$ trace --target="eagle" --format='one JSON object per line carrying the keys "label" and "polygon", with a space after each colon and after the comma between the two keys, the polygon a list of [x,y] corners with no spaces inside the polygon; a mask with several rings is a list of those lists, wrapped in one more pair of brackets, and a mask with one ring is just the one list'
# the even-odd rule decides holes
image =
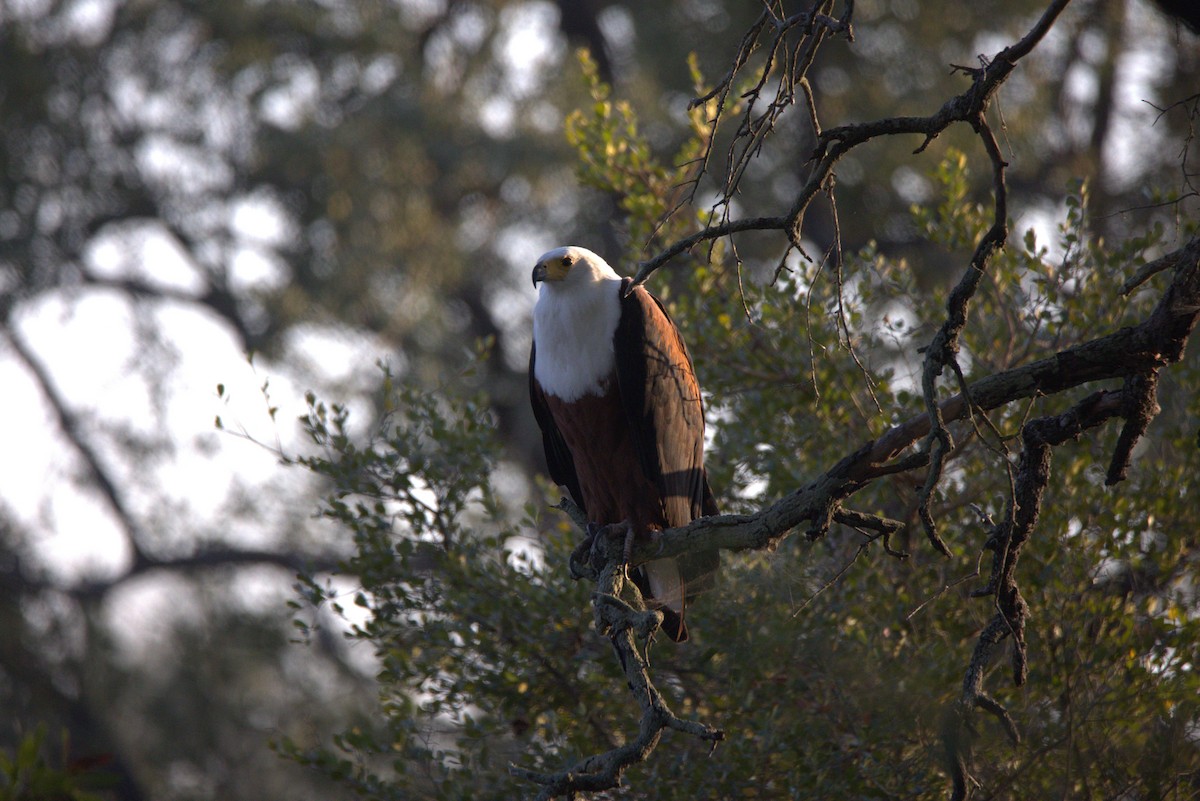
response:
{"label": "eagle", "polygon": [[[531,278],[539,293],[533,312],[533,337],[529,367],[531,404],[541,432],[550,475],[585,513],[593,533],[607,525],[625,526],[629,536],[643,539],[718,511],[704,466],[704,417],[700,388],[681,334],[658,299],[630,279],[620,277],[604,259],[586,248],[571,246],[551,250],[538,259]],[[652,560],[640,566],[631,577],[651,606],[664,614],[663,630],[677,643],[688,639],[684,607],[719,564],[719,551],[712,550],[675,558]]]}

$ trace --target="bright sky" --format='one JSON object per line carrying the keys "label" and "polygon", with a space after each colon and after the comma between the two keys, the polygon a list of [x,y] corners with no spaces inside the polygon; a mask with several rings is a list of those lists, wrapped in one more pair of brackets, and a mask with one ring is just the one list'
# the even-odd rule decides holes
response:
{"label": "bright sky", "polygon": [[[304,391],[335,388],[344,393],[330,399],[352,404],[369,385],[383,346],[345,329],[302,326],[289,334],[286,364],[249,364],[228,324],[188,297],[204,285],[186,253],[161,229],[147,226],[99,238],[86,251],[87,266],[99,277],[141,279],[181,298],[138,302],[118,290],[73,287],[47,293],[18,309],[14,324],[24,344],[50,378],[132,512],[148,529],[144,544],[169,554],[197,538],[235,541],[249,547],[272,545],[269,519],[238,523],[238,510],[249,495],[268,510],[316,504],[301,470],[282,467],[269,446],[294,454],[306,447],[297,419],[305,412]],[[20,457],[0,459],[0,497],[17,523],[33,533],[37,554],[60,577],[113,575],[129,565],[128,541],[110,504],[94,486],[86,462],[64,434],[42,389],[5,341],[0,341],[0,386],[5,387],[4,408],[10,422],[7,452]],[[287,278],[271,249],[287,232],[286,217],[269,199],[249,197],[232,205],[231,229],[241,241],[231,261],[231,284],[244,289],[270,287]],[[268,413],[268,405],[279,407],[274,422]],[[149,456],[135,457],[140,442]],[[261,390],[269,382],[269,404]],[[219,415],[227,431],[216,430]]]}

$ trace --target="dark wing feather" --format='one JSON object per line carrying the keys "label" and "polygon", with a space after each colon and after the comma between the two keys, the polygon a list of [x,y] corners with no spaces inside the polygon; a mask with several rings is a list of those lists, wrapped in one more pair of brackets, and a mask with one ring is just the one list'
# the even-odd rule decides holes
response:
{"label": "dark wing feather", "polygon": [[[659,300],[640,287],[629,291],[629,278],[622,288],[622,313],[614,339],[618,381],[636,452],[644,472],[660,490],[667,526],[678,527],[700,517],[719,513],[703,464],[704,424],[702,400],[699,385],[682,337]],[[677,559],[687,601],[712,587],[721,561],[718,549],[688,552]],[[664,627],[675,641],[688,637],[682,619],[669,615]]]}
{"label": "dark wing feather", "polygon": [[546,402],[544,393],[535,376],[536,347],[532,345],[528,372],[531,403],[535,418],[542,432],[544,450],[550,475],[556,484],[567,487],[572,499],[582,511],[586,511],[583,495],[581,490],[572,455],[555,422]]}
{"label": "dark wing feather", "polygon": [[668,527],[680,526],[704,514],[706,505],[715,508],[703,469],[704,418],[699,385],[681,335],[660,302],[640,286],[629,292],[627,282],[623,287],[621,316],[614,338],[617,375],[622,399],[638,458],[645,473],[661,492]]}

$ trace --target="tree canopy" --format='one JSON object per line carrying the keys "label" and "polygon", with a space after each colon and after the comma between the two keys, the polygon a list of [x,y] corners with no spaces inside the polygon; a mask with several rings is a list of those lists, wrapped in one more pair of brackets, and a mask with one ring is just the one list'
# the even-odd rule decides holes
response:
{"label": "tree canopy", "polygon": [[[1197,793],[1196,557],[1199,370],[1189,339],[1200,306],[1195,171],[1200,46],[1184,25],[1142,2],[826,3],[125,3],[0,5],[0,110],[5,120],[0,221],[4,364],[17,425],[46,430],[40,449],[6,458],[0,609],[14,634],[0,646],[0,698],[12,713],[1,790],[17,798],[29,776],[61,793],[99,792],[74,757],[99,754],[120,798],[356,794],[379,798],[648,797],[1192,797]],[[663,536],[667,553],[716,544],[726,551],[715,585],[695,607],[693,642],[646,644],[653,621],[622,588],[619,552],[587,565],[571,558],[582,534],[545,480],[524,389],[532,257],[566,242],[587,245],[664,298],[684,333],[703,384],[712,438],[706,459],[724,514]],[[65,567],[46,538],[100,540],[96,556]],[[36,723],[66,732],[57,765]],[[303,575],[285,620],[283,598],[298,571]]]}

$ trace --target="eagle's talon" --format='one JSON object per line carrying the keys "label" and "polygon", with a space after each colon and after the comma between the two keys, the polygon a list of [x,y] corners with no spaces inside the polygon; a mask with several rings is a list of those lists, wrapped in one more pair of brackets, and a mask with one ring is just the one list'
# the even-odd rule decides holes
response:
{"label": "eagle's talon", "polygon": [[625,536],[623,550],[623,563],[628,565],[631,560],[635,537],[635,533],[634,526],[628,521],[624,521],[621,525],[625,526]]}
{"label": "eagle's talon", "polygon": [[593,563],[596,539],[601,527],[595,523],[587,523],[585,538],[574,549],[569,559],[569,564],[572,577],[576,579],[583,578],[595,579],[599,575]]}
{"label": "eagle's talon", "polygon": [[594,533],[590,538],[590,555],[589,564],[597,571],[603,569],[608,559],[608,540],[622,537],[622,565],[629,565],[634,539],[634,527],[630,521],[626,520],[621,522],[605,525],[589,523],[588,528],[590,532],[594,529]]}

